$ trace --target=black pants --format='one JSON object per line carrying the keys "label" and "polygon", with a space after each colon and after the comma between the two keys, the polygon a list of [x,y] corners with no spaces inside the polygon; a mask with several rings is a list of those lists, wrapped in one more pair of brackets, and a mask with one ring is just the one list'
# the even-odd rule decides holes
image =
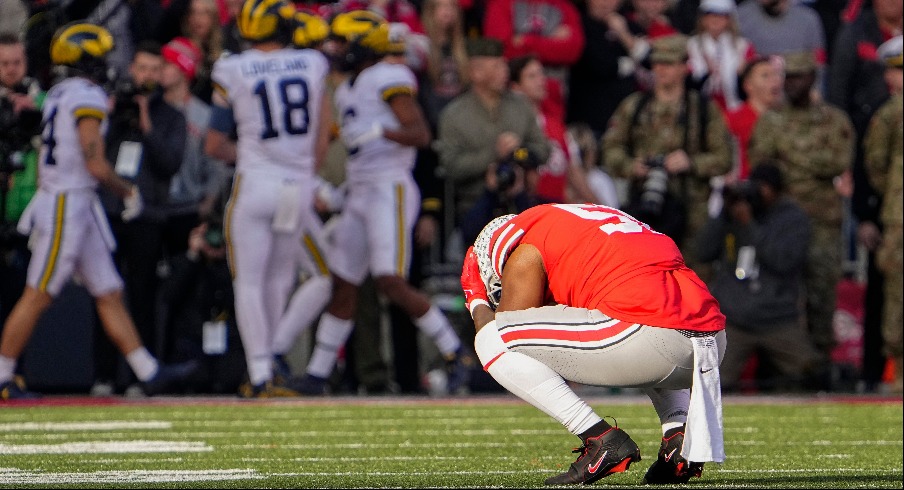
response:
{"label": "black pants", "polygon": [[[162,352],[167,340],[163,335],[158,335],[156,308],[158,283],[157,268],[161,253],[163,225],[157,222],[141,220],[125,223],[116,217],[109,217],[117,244],[114,259],[120,274],[125,282],[124,299],[141,339],[150,353],[159,359],[165,358],[166,353]],[[96,378],[115,381],[118,386],[130,384],[135,378],[113,344],[103,333],[99,332],[95,337],[96,360],[95,364]],[[103,328],[99,321],[98,328]]]}

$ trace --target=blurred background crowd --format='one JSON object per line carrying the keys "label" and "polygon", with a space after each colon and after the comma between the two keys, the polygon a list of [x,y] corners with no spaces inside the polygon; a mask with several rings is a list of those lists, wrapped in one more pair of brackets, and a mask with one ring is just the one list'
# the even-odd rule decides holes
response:
{"label": "blurred background crowd", "polygon": [[[423,199],[414,238],[417,251],[408,277],[449,315],[466,345],[474,339],[457,280],[464,251],[491,218],[548,202],[593,202],[623,209],[676,240],[687,262],[709,285],[727,318],[731,348],[722,366],[723,390],[742,393],[803,391],[900,392],[902,343],[902,4],[901,0],[512,0],[344,0],[329,3],[295,2],[297,8],[328,20],[339,11],[370,9],[390,21],[394,61],[405,64],[418,76],[418,100],[431,127],[433,143],[418,150],[415,174]],[[231,187],[232,166],[204,151],[212,92],[211,67],[219,57],[247,49],[234,24],[242,0],[1,0],[0,15],[0,325],[23,290],[29,253],[27,240],[14,227],[36,188],[41,99],[54,80],[48,49],[54,30],[73,19],[105,26],[115,37],[115,51],[108,57],[112,108],[107,155],[119,174],[138,184],[146,206],[139,219],[123,223],[116,198],[103,201],[118,244],[115,259],[126,284],[127,303],[148,350],[164,361],[203,359],[205,368],[187,392],[234,394],[245,373],[222,234],[223,208]],[[331,380],[334,393],[443,393],[441,358],[403,313],[388,305],[371,286],[363,289],[354,330]],[[101,334],[87,294],[74,283],[44,318],[20,368],[33,388],[60,392],[128,393],[134,382],[122,358]],[[337,137],[324,164],[321,215],[326,222],[340,210],[346,148]],[[468,389],[473,392],[502,390],[477,368]],[[124,156],[133,141],[146,149],[140,169],[129,169]],[[300,339],[292,355],[303,359],[311,349],[310,336]],[[92,344],[86,349],[72,349],[73,342]]]}

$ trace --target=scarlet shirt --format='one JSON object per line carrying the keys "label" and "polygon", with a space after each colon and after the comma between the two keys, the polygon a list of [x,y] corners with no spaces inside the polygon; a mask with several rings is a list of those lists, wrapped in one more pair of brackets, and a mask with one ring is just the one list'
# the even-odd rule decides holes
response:
{"label": "scarlet shirt", "polygon": [[740,159],[739,178],[743,180],[747,178],[750,168],[748,158],[748,148],[752,133],[759,116],[759,114],[749,103],[745,102],[735,110],[730,112],[727,117],[728,129],[737,139],[738,143]]}
{"label": "scarlet shirt", "polygon": [[548,279],[547,299],[558,304],[598,310],[613,318],[626,322],[666,328],[700,331],[718,331],[724,329],[725,319],[717,302],[701,279],[687,267],[675,243],[667,236],[654,231],[647,225],[616,209],[600,205],[547,204],[534,207],[519,214],[494,233],[489,247],[492,266],[500,277],[505,260],[519,244],[531,244],[541,253]]}

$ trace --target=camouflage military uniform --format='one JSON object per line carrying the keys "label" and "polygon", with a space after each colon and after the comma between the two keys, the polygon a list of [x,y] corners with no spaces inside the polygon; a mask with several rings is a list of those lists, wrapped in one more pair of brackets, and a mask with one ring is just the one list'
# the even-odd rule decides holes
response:
{"label": "camouflage military uniform", "polygon": [[842,275],[842,233],[843,202],[834,186],[833,179],[849,168],[852,163],[855,139],[852,124],[844,112],[826,103],[815,103],[806,108],[786,107],[764,113],[755,126],[748,149],[749,160],[752,167],[767,159],[777,162],[784,174],[789,195],[796,199],[811,218],[813,226],[813,238],[808,253],[808,262],[805,277],[807,296],[806,300],[807,324],[815,346],[827,357],[835,343],[832,324],[836,302],[836,286]]}
{"label": "camouflage military uniform", "polygon": [[[635,157],[644,159],[658,155],[666,155],[674,150],[684,149],[691,161],[691,168],[685,175],[669,177],[669,191],[676,196],[684,196],[687,207],[687,224],[684,239],[677,241],[686,261],[700,275],[702,264],[698,264],[692,251],[693,238],[706,222],[708,216],[707,205],[710,192],[709,179],[714,176],[726,174],[731,168],[732,162],[729,133],[717,104],[707,100],[705,108],[708,112],[706,124],[705,149],[700,148],[700,99],[696,95],[687,97],[688,105],[686,116],[682,117],[684,102],[675,104],[656,101],[655,96],[643,107],[637,117],[635,126],[631,128],[632,119],[645,94],[635,92],[621,103],[610,120],[609,127],[603,137],[603,160],[611,175],[624,178],[631,178],[631,170]],[[690,126],[685,139],[685,129],[682,120]],[[628,153],[633,146],[633,154]]]}
{"label": "camouflage military uniform", "polygon": [[880,218],[884,227],[882,243],[876,254],[877,266],[885,276],[885,297],[883,321],[883,334],[886,355],[896,360],[899,383],[904,347],[904,336],[902,332],[902,301],[904,297],[904,279],[902,275],[904,268],[904,148],[904,112],[902,95],[898,94],[883,105],[873,117],[864,140],[864,160],[870,183],[884,197]]}

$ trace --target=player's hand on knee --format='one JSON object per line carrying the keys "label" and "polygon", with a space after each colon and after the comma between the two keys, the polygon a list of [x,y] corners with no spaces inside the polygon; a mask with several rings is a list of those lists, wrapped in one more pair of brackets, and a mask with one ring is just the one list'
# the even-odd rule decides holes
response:
{"label": "player's hand on knee", "polygon": [[465,298],[465,303],[468,310],[473,317],[475,308],[481,304],[489,307],[488,297],[486,288],[480,274],[479,270],[477,257],[472,246],[467,251],[463,266],[461,278],[461,283]]}

